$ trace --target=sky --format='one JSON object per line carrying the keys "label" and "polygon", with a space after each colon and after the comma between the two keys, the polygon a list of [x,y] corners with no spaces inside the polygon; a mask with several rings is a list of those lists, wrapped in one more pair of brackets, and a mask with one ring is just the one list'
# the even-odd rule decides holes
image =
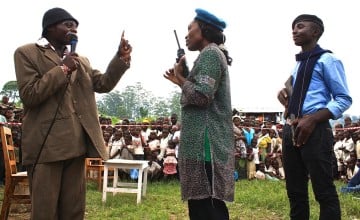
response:
{"label": "sky", "polygon": [[318,15],[324,21],[325,31],[319,42],[321,47],[331,50],[343,62],[350,91],[354,103],[344,114],[360,115],[360,88],[358,84],[360,69],[360,59],[358,55],[360,34],[359,26],[360,16],[356,0],[337,1],[333,0],[304,0],[300,1],[286,0],[253,0],[249,1],[221,0],[184,0],[180,1],[170,0],[133,0],[129,1],[117,0],[91,0],[87,1],[51,0],[12,0],[0,2],[1,11],[0,16],[2,33],[0,39],[3,44],[0,51],[0,89],[9,80],[16,80],[13,61],[13,54],[16,48],[24,44],[35,42],[40,37],[42,30],[42,17],[46,10],[55,7],[62,7],[73,15],[79,22],[77,51],[79,55],[85,56],[90,60],[92,67],[104,72],[110,60],[116,53],[122,31],[125,30],[125,36],[133,47],[131,67],[120,80],[114,90],[122,91],[127,86],[140,82],[145,90],[149,91],[156,97],[165,97],[173,91],[181,90],[163,77],[164,72],[173,66],[176,58],[177,45],[173,30],[176,30],[181,45],[185,50],[187,61],[190,69],[199,52],[185,49],[185,37],[188,25],[195,18],[195,8],[202,8],[216,15],[227,23],[227,27],[224,31],[226,38],[226,46],[234,62],[229,68],[231,84],[232,107],[239,109],[272,110],[283,110],[276,97],[289,75],[295,64],[295,54],[301,50],[292,42],[291,24],[295,17],[305,13]]}

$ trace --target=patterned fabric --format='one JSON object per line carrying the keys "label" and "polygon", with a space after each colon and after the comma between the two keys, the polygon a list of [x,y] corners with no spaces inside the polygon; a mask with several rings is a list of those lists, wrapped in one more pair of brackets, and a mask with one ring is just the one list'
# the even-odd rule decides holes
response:
{"label": "patterned fabric", "polygon": [[[183,86],[181,101],[182,109],[181,116],[182,122],[178,161],[180,176],[182,200],[197,199],[202,199],[211,197],[227,201],[233,201],[234,197],[234,141],[232,127],[232,115],[230,91],[230,83],[226,60],[224,55],[216,44],[210,44],[202,50],[195,62],[189,76]],[[204,136],[207,128],[209,137],[213,178],[213,189],[206,176],[205,161]]]}

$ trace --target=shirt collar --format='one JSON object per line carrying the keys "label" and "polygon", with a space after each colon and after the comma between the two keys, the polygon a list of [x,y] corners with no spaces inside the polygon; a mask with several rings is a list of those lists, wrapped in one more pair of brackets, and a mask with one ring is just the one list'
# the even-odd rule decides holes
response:
{"label": "shirt collar", "polygon": [[44,48],[51,48],[54,52],[55,50],[55,48],[50,44],[46,38],[42,37],[43,38],[38,39],[36,42],[37,45]]}
{"label": "shirt collar", "polygon": [[[41,38],[36,41],[36,45],[37,45],[44,48],[51,48],[52,50],[56,52],[55,48],[50,43],[46,38],[43,37]],[[62,56],[64,56],[68,53],[68,49],[66,46],[64,53],[64,55]]]}

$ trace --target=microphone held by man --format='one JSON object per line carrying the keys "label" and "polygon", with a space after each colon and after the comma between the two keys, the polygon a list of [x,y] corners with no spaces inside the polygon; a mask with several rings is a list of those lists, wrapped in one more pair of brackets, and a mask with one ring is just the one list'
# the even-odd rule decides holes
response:
{"label": "microphone held by man", "polygon": [[70,53],[66,54],[62,62],[62,67],[64,71],[67,75],[68,76],[74,71],[77,69],[79,63],[78,59],[78,55],[75,52],[78,40],[76,33],[69,31],[66,35],[66,39],[69,46],[70,44]]}
{"label": "microphone held by man", "polygon": [[75,53],[76,48],[78,40],[78,36],[74,33],[72,32],[68,32],[67,35],[68,40],[69,38],[70,46],[70,51],[71,53]]}

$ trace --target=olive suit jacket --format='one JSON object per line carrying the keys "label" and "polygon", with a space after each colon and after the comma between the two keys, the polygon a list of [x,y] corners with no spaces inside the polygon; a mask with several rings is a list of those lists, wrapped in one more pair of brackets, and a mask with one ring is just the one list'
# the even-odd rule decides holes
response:
{"label": "olive suit jacket", "polygon": [[41,152],[38,163],[59,161],[73,158],[84,155],[88,157],[101,157],[106,160],[108,156],[105,148],[104,141],[98,118],[98,114],[95,96],[95,92],[104,93],[111,91],[115,86],[129,66],[116,56],[111,60],[104,75],[98,70],[92,68],[87,58],[80,56],[80,63],[77,70],[72,72],[71,78],[66,77],[60,65],[62,60],[50,46],[40,46],[36,44],[27,44],[16,49],[14,54],[15,68],[19,93],[21,99],[23,104],[24,112],[22,123],[22,159],[23,165],[30,165],[34,163],[42,145],[58,106],[59,108],[55,121]]}

